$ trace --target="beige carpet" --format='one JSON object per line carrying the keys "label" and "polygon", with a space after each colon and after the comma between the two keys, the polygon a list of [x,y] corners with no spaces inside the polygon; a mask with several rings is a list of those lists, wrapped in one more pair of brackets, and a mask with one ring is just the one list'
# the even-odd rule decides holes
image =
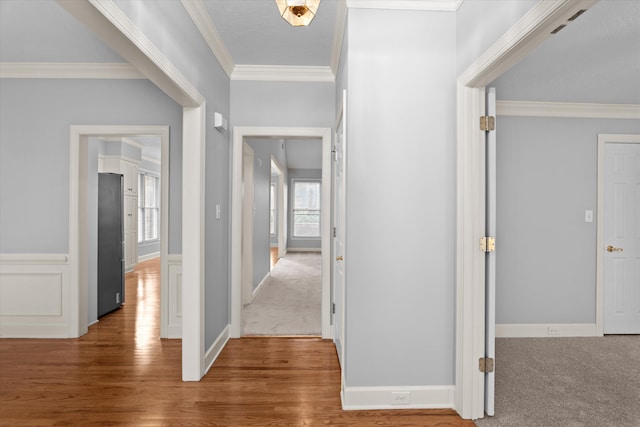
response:
{"label": "beige carpet", "polygon": [[476,421],[477,425],[483,427],[525,427],[529,426],[542,427],[640,427],[640,335],[593,337],[592,338],[517,338],[496,340],[496,416]]}
{"label": "beige carpet", "polygon": [[242,315],[243,335],[321,335],[321,255],[317,252],[288,252],[285,257],[280,259],[271,271],[271,277],[251,304],[244,307]]}

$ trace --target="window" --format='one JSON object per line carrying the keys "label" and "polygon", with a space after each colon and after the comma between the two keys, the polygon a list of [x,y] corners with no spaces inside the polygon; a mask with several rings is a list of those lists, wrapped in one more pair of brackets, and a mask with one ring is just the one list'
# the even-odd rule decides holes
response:
{"label": "window", "polygon": [[309,181],[295,180],[293,183],[293,193],[294,197],[292,210],[293,228],[293,237],[302,238],[320,238],[320,181]]}
{"label": "window", "polygon": [[138,242],[141,243],[158,240],[159,236],[159,177],[145,173],[139,173],[138,214]]}
{"label": "window", "polygon": [[271,182],[270,187],[270,234],[275,235],[277,231],[277,200],[276,184]]}

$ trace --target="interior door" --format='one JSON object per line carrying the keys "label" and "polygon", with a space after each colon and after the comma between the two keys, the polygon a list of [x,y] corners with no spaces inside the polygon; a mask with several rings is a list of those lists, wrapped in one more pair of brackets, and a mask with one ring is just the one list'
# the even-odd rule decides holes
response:
{"label": "interior door", "polygon": [[604,247],[598,248],[604,252],[604,334],[640,334],[640,143],[605,143],[604,210]]}
{"label": "interior door", "polygon": [[254,241],[253,242],[254,229],[254,151],[247,143],[243,143],[243,174],[242,189],[243,193],[242,222],[242,303],[246,304],[250,303],[253,290],[253,257]]}
{"label": "interior door", "polygon": [[345,184],[346,112],[346,90],[343,94],[342,107],[337,119],[335,143],[334,170],[334,253],[335,257],[334,261],[333,300],[333,310],[334,340],[339,358],[341,367],[344,368],[343,362],[344,340],[344,309],[345,287],[345,262],[344,258],[345,250]]}
{"label": "interior door", "polygon": [[[486,255],[485,264],[485,304],[485,358],[495,359],[495,300],[496,278],[496,251],[489,250]],[[486,229],[485,234],[492,237],[496,237],[496,130],[486,132]],[[485,413],[490,416],[494,416],[495,374],[492,370],[485,374]],[[488,88],[486,96],[486,115],[496,117],[496,88]]]}

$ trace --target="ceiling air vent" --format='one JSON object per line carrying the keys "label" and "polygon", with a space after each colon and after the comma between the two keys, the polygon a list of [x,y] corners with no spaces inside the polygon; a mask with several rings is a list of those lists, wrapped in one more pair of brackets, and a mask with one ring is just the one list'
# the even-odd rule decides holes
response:
{"label": "ceiling air vent", "polygon": [[573,21],[583,14],[585,11],[586,13],[586,9],[582,9],[577,12],[571,17],[567,20],[569,21]]}
{"label": "ceiling air vent", "polygon": [[567,26],[564,24],[563,24],[559,26],[552,31],[551,34],[556,34],[564,28]]}

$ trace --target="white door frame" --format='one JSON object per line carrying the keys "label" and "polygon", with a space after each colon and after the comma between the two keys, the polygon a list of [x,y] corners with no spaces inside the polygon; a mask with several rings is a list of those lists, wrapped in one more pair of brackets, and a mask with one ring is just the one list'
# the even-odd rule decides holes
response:
{"label": "white door frame", "polygon": [[286,227],[285,216],[286,212],[285,195],[286,191],[284,177],[284,172],[282,167],[277,160],[275,156],[271,155],[271,166],[276,169],[278,178],[277,199],[276,203],[277,209],[277,224],[278,258],[284,257],[286,245]]}
{"label": "white door frame", "polygon": [[596,334],[600,336],[604,335],[604,257],[603,248],[605,247],[604,232],[604,201],[605,169],[605,145],[608,143],[631,143],[640,144],[640,135],[614,134],[598,134],[597,185],[597,206],[596,217],[597,227],[596,250],[597,257],[596,262]]}
{"label": "white door frame", "polygon": [[287,137],[322,138],[322,181],[321,188],[322,194],[321,237],[322,269],[322,301],[321,305],[322,315],[322,338],[331,338],[330,317],[330,246],[331,242],[330,231],[331,193],[331,128],[285,127],[233,127],[231,178],[232,183],[231,218],[231,313],[230,338],[237,338],[241,337],[242,321],[242,225],[242,185],[243,147],[244,139],[248,137],[270,138]]}
{"label": "white door frame", "polygon": [[72,297],[72,329],[70,335],[76,337],[86,334],[88,330],[88,295],[87,220],[87,169],[88,137],[126,137],[146,135],[158,135],[161,141],[161,201],[160,220],[161,308],[160,317],[161,337],[166,336],[169,321],[168,310],[168,200],[169,126],[129,126],[107,125],[72,125],[70,129],[70,169],[69,250],[70,286]]}
{"label": "white door frame", "polygon": [[242,219],[242,302],[243,305],[251,303],[253,291],[254,235],[254,220],[255,216],[254,193],[255,182],[254,175],[254,166],[255,156],[254,151],[247,142],[243,142],[242,184],[242,198],[243,202]]}
{"label": "white door frame", "polygon": [[456,125],[457,131],[456,154],[456,368],[454,409],[464,418],[476,419],[484,417],[484,375],[478,370],[478,360],[484,356],[485,320],[485,254],[479,250],[479,238],[485,235],[485,157],[484,134],[478,126],[479,118],[485,111],[485,86],[502,74],[550,36],[551,31],[561,24],[571,24],[567,20],[579,10],[588,8],[598,0],[559,0],[555,1],[541,1],[537,4],[460,75],[457,82],[457,108]]}

